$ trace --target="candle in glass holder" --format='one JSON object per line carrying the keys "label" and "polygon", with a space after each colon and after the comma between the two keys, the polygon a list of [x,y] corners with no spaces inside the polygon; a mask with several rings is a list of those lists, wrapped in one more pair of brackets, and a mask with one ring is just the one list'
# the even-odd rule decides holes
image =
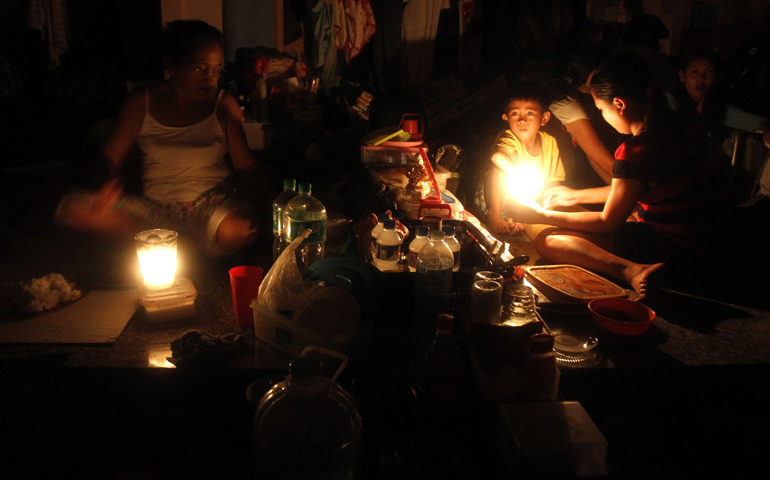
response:
{"label": "candle in glass holder", "polygon": [[178,234],[174,231],[163,229],[154,229],[141,232],[135,236],[135,240],[141,273],[144,279],[144,283],[147,288],[153,290],[165,289],[173,285],[175,280]]}

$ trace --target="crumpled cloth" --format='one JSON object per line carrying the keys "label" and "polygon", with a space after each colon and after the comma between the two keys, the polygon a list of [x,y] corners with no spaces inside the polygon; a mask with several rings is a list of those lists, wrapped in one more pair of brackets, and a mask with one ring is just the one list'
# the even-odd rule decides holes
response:
{"label": "crumpled cloth", "polygon": [[344,52],[347,63],[350,64],[351,60],[359,54],[376,31],[375,18],[369,0],[335,0],[334,17],[333,21],[334,41],[336,48]]}
{"label": "crumpled cloth", "polygon": [[210,366],[232,356],[240,351],[244,343],[244,337],[236,333],[219,336],[214,336],[202,331],[192,330],[187,332],[171,343],[172,357],[167,357],[168,361],[178,367],[197,365],[202,366],[206,365]]}

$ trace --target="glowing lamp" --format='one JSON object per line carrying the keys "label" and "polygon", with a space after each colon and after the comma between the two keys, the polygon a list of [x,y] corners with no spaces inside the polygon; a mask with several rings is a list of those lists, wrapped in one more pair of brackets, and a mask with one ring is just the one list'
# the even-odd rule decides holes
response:
{"label": "glowing lamp", "polygon": [[138,233],[135,237],[135,241],[140,269],[145,283],[140,289],[140,300],[145,309],[148,321],[164,321],[190,317],[194,315],[194,301],[197,296],[197,292],[189,279],[175,276],[176,271],[178,232],[164,229],[154,229]]}
{"label": "glowing lamp", "polygon": [[538,168],[532,165],[522,164],[512,169],[509,173],[507,183],[507,191],[508,195],[518,200],[535,199],[541,192],[544,183],[542,177]]}

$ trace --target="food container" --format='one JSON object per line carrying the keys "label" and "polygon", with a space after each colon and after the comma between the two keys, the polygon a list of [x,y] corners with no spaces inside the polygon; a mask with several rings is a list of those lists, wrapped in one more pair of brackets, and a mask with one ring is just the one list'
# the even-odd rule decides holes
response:
{"label": "food container", "polygon": [[174,284],[168,288],[160,290],[152,290],[142,286],[139,292],[140,296],[140,300],[145,309],[147,320],[151,322],[162,322],[192,317],[195,313],[195,306],[194,302],[197,297],[197,292],[192,283],[189,279],[182,277],[177,277]]}
{"label": "food container", "polygon": [[644,304],[626,299],[617,298],[594,299],[588,306],[594,323],[614,334],[630,336],[640,335],[649,330],[656,316],[655,312]]}
{"label": "food container", "polygon": [[602,277],[582,268],[572,265],[549,265],[527,267],[527,280],[554,303],[587,304],[593,300],[603,298],[619,298],[628,296],[628,291]]}

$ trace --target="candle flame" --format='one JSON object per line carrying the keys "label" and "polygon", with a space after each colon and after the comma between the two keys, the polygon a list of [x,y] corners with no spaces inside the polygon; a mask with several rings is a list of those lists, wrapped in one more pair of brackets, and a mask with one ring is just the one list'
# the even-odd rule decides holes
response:
{"label": "candle flame", "polygon": [[534,199],[540,194],[544,183],[542,177],[538,168],[531,165],[524,164],[514,168],[509,172],[507,184],[508,195],[519,200]]}

